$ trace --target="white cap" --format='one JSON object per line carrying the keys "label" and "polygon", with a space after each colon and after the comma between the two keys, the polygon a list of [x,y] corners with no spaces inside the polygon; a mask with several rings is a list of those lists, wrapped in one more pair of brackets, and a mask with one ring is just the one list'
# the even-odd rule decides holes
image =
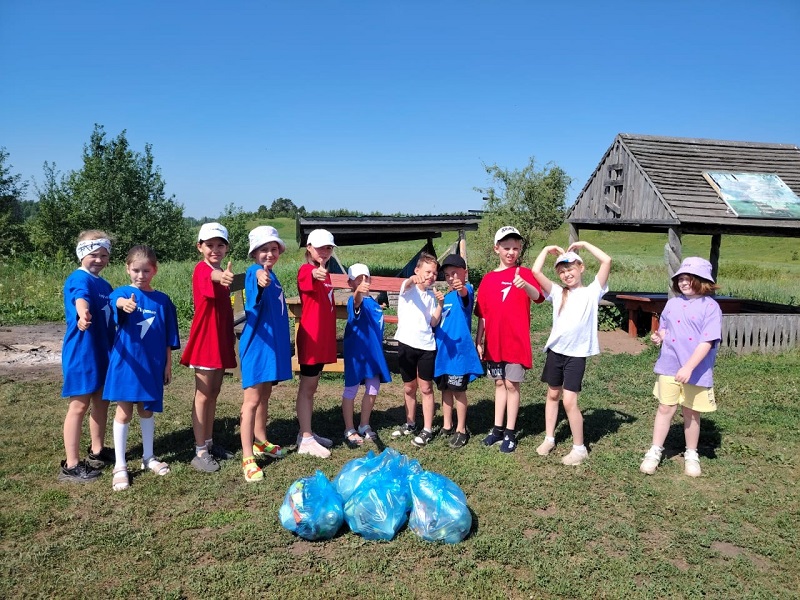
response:
{"label": "white cap", "polygon": [[582,264],[583,262],[582,258],[576,253],[571,251],[560,255],[556,260],[555,265],[556,266],[563,263],[567,263],[578,262]]}
{"label": "white cap", "polygon": [[250,231],[249,236],[249,249],[248,254],[251,255],[258,248],[269,242],[277,242],[282,252],[284,252],[286,248],[284,243],[279,236],[276,228],[267,225],[263,226],[259,226]]}
{"label": "white cap", "polygon": [[228,235],[228,231],[226,227],[216,222],[208,223],[202,225],[199,231],[198,238],[198,242],[209,240],[215,238],[221,238],[227,243],[229,243]]}
{"label": "white cap", "polygon": [[370,274],[368,267],[364,264],[360,263],[354,263],[348,270],[348,278],[353,281],[361,275],[365,275],[369,278]]}
{"label": "white cap", "polygon": [[522,236],[516,228],[512,226],[505,226],[498,229],[494,237],[494,243],[497,244],[502,240],[507,237],[514,236],[522,239]]}
{"label": "white cap", "polygon": [[336,246],[333,235],[328,231],[324,229],[316,229],[311,231],[307,239],[307,244],[309,244],[316,248],[327,246]]}

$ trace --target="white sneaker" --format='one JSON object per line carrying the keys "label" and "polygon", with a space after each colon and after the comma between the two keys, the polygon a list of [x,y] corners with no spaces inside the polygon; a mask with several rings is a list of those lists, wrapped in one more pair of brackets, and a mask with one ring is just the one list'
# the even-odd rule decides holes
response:
{"label": "white sneaker", "polygon": [[297,450],[297,454],[306,454],[321,458],[328,458],[331,454],[329,450],[318,443],[314,437],[303,437],[298,445]]}
{"label": "white sneaker", "polygon": [[[312,432],[312,436],[316,441],[319,444],[326,448],[332,448],[333,444],[332,440],[329,439]],[[298,447],[299,447],[303,439],[302,433],[298,433],[297,439],[297,443]]]}
{"label": "white sneaker", "polygon": [[686,450],[684,453],[684,466],[685,474],[691,477],[698,477],[702,474],[699,460],[699,456],[696,450]]}
{"label": "white sneaker", "polygon": [[550,441],[552,440],[545,439],[536,449],[537,454],[541,456],[545,456],[549,455],[556,446],[555,441]]}
{"label": "white sneaker", "polygon": [[654,474],[661,461],[663,449],[656,446],[652,446],[645,455],[640,467],[640,472],[650,475]]}
{"label": "white sneaker", "polygon": [[580,465],[582,462],[588,458],[588,451],[581,451],[573,447],[571,451],[566,455],[562,459],[562,464],[572,466]]}

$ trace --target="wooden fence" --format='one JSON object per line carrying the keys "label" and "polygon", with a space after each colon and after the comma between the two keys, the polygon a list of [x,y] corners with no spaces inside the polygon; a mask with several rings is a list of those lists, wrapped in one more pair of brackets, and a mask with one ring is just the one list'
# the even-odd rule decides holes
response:
{"label": "wooden fence", "polygon": [[800,314],[748,313],[740,314],[723,314],[721,348],[728,348],[738,354],[757,352],[766,353],[777,353],[800,347]]}

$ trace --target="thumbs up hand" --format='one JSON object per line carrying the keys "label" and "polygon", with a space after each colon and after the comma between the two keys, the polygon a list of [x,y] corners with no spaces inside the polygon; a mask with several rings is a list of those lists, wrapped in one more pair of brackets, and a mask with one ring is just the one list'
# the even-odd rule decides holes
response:
{"label": "thumbs up hand", "polygon": [[136,310],[137,306],[135,295],[135,293],[131,293],[130,298],[126,299],[120,298],[117,303],[118,308],[120,308],[125,312],[129,314],[134,312]]}
{"label": "thumbs up hand", "polygon": [[267,266],[265,265],[264,269],[256,272],[257,285],[262,288],[268,287],[271,283],[271,278]]}
{"label": "thumbs up hand", "polygon": [[230,286],[233,282],[234,274],[232,271],[232,263],[233,262],[229,261],[227,267],[221,274],[219,281],[222,285],[226,286]]}
{"label": "thumbs up hand", "polygon": [[90,311],[88,307],[83,308],[78,308],[78,322],[77,326],[80,331],[86,331],[91,325],[92,316]]}
{"label": "thumbs up hand", "polygon": [[320,266],[313,270],[312,273],[313,278],[320,281],[324,281],[326,279],[328,272],[324,265],[320,262]]}
{"label": "thumbs up hand", "polygon": [[526,287],[527,283],[520,275],[520,267],[517,267],[515,273],[514,278],[512,282],[515,287],[520,289]]}

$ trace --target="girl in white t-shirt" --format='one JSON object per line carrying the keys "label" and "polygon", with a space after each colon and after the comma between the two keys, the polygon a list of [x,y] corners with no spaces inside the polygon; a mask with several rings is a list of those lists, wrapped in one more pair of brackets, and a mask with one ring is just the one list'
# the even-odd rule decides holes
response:
{"label": "girl in white t-shirt", "polygon": [[[573,449],[562,458],[562,463],[568,465],[580,465],[588,456],[583,437],[583,418],[578,406],[578,394],[581,390],[587,356],[599,354],[598,329],[598,304],[608,289],[607,285],[612,259],[600,249],[585,241],[579,241],[570,245],[566,252],[558,246],[548,246],[542,249],[531,270],[547,298],[553,305],[553,327],[544,349],[547,354],[541,380],[548,384],[545,406],[545,440],[537,449],[538,455],[547,456],[555,447],[555,429],[558,417],[559,399],[563,402],[573,439]],[[585,266],[577,251],[585,248],[601,263],[597,274],[589,286],[583,286],[582,277]],[[555,269],[564,287],[555,284],[541,272],[548,254],[557,255]]]}

